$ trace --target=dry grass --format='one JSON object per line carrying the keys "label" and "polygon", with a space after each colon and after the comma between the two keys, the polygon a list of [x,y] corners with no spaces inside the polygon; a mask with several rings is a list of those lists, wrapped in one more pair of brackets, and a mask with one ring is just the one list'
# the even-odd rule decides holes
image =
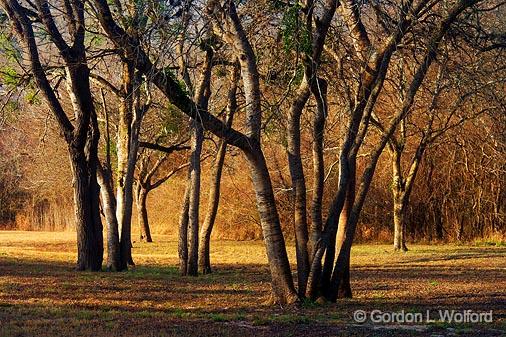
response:
{"label": "dry grass", "polygon": [[[297,307],[285,309],[263,305],[269,296],[269,276],[263,244],[256,241],[246,242],[218,241],[212,243],[212,260],[215,266],[215,273],[197,278],[178,276],[176,268],[177,260],[176,240],[167,236],[155,236],[154,244],[134,243],[134,256],[137,266],[125,273],[80,273],[72,271],[75,258],[75,234],[70,232],[0,232],[0,336],[65,336],[69,335],[110,336],[273,336],[378,335],[382,336],[431,335],[482,335],[499,336],[505,334],[506,247],[432,246],[411,246],[409,253],[395,254],[388,245],[359,245],[354,247],[352,276],[355,299],[324,305],[305,303]],[[373,310],[414,312],[447,308],[459,310],[494,311],[494,322],[490,324],[430,324],[419,327],[388,325],[384,326],[356,325],[352,318],[353,311],[359,309],[367,311]],[[292,262],[294,253],[291,248],[289,252]]]}

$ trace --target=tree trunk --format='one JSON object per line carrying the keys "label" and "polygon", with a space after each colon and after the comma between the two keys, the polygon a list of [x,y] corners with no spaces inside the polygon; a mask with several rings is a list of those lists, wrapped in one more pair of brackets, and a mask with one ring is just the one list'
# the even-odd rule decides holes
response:
{"label": "tree trunk", "polygon": [[405,244],[404,224],[405,192],[405,183],[402,175],[401,162],[402,147],[398,147],[395,145],[391,145],[392,169],[392,182],[393,204],[394,236],[394,251],[407,251],[407,248]]}
{"label": "tree trunk", "polygon": [[74,183],[74,196],[76,216],[76,226],[78,241],[78,255],[77,270],[101,270],[103,259],[103,227],[100,212],[100,188],[97,181],[98,152],[99,130],[89,83],[89,70],[85,62],[79,62],[66,68],[68,92],[76,115],[89,116],[82,121],[83,126],[87,123],[88,130],[87,134],[82,134],[87,138],[83,144],[78,138],[69,144],[69,150],[71,159]]}
{"label": "tree trunk", "polygon": [[259,213],[263,234],[272,280],[273,300],[281,304],[290,304],[296,302],[298,299],[294,286],[284,239],[281,229],[273,191],[269,174],[263,153],[259,144],[255,144],[252,139],[252,151],[246,153],[251,173],[251,177],[256,195],[257,205]]}
{"label": "tree trunk", "polygon": [[140,240],[144,242],[152,242],[152,238],[151,236],[148,218],[147,207],[146,203],[147,201],[147,196],[149,191],[146,187],[138,186],[137,192],[137,203],[138,223],[140,231]]}
{"label": "tree trunk", "polygon": [[[341,211],[345,206],[352,174],[349,163],[348,156],[351,146],[350,137],[343,144],[340,156],[340,162],[339,181],[337,191],[329,208],[329,214],[325,223],[324,229],[312,262],[310,274],[308,281],[308,297],[313,298],[320,294],[325,295],[328,291],[335,255],[336,239]],[[325,260],[323,266],[323,270],[321,264],[325,253]]]}
{"label": "tree trunk", "polygon": [[[220,197],[221,177],[227,149],[227,143],[225,139],[222,139],[219,146],[214,165],[215,165],[210,186],[208,208],[200,234],[199,255],[199,269],[202,274],[207,274],[212,272],[210,260],[210,240],[216,217],[219,205]],[[233,118],[237,108],[237,100],[236,96],[237,92],[237,83],[239,79],[239,72],[238,67],[235,66],[231,87],[228,93],[228,98],[227,115],[225,119],[225,125],[231,127],[233,123]]]}
{"label": "tree trunk", "polygon": [[201,165],[200,163],[203,139],[203,130],[201,125],[198,121],[193,121],[192,148],[190,183],[189,208],[188,213],[188,228],[189,232],[188,241],[188,275],[194,276],[198,276],[198,258],[199,236],[199,214],[200,198],[201,176]]}
{"label": "tree trunk", "polygon": [[189,207],[190,185],[190,180],[188,176],[187,186],[186,187],[180,214],[179,225],[178,248],[178,253],[180,265],[179,269],[182,276],[187,275],[188,271],[188,237]]}
{"label": "tree trunk", "polygon": [[[405,236],[405,232],[404,211],[405,207],[402,195],[400,196],[394,196],[394,210],[393,214],[394,222],[394,251],[409,251],[406,245]],[[397,191],[393,193],[398,193]]]}
{"label": "tree trunk", "polygon": [[215,166],[212,178],[209,195],[208,209],[205,220],[204,220],[200,234],[199,245],[199,269],[202,274],[208,274],[212,272],[210,260],[210,240],[218,209],[220,197],[220,192],[221,178],[227,147],[226,143],[223,139],[220,143],[215,162]]}
{"label": "tree trunk", "polygon": [[313,158],[313,194],[311,208],[312,215],[311,232],[310,239],[308,247],[310,263],[312,263],[313,258],[316,253],[318,241],[321,237],[323,226],[322,207],[324,188],[324,159],[323,146],[325,126],[325,122],[328,111],[327,100],[327,82],[323,79],[319,79],[317,87],[312,89],[313,94],[317,102],[317,110],[314,116],[313,125],[313,144],[312,148]]}
{"label": "tree trunk", "polygon": [[[349,235],[349,229],[348,229],[350,213],[351,213],[355,198],[356,170],[354,161],[350,161],[349,165],[350,167],[349,180],[348,187],[344,204],[340,214],[335,246],[331,247],[332,251],[335,248],[338,253],[338,261],[340,258],[344,262],[349,261],[349,253],[342,256],[342,250],[348,235]],[[337,294],[338,298],[352,298],[349,269],[349,263],[344,263],[341,277],[337,289]],[[332,294],[334,290],[329,288],[334,287],[329,283],[323,283],[322,287],[327,298],[331,299],[333,295]],[[326,277],[329,278],[324,280],[330,282],[330,276],[332,274],[333,262],[328,261],[328,265],[327,264],[327,259],[325,266],[330,268],[324,271]]]}
{"label": "tree trunk", "polygon": [[107,260],[107,270],[112,271],[120,271],[126,269],[126,263],[122,263],[119,239],[118,223],[116,216],[116,201],[113,188],[111,172],[109,168],[103,168],[100,162],[97,168],[97,177],[101,189],[102,203],[102,209],[103,209],[107,225],[107,249],[108,253]]}
{"label": "tree trunk", "polygon": [[86,270],[97,271],[101,270],[103,258],[103,248],[102,225],[100,219],[98,199],[99,189],[93,167],[91,168],[83,153],[79,152],[71,148],[71,160],[73,175],[74,199],[74,203],[76,219],[77,243],[78,249],[77,270],[81,271]]}
{"label": "tree trunk", "polygon": [[288,118],[287,137],[288,144],[287,148],[289,165],[292,184],[292,192],[294,204],[294,226],[296,250],[298,286],[298,293],[300,297],[304,297],[306,292],[307,279],[309,273],[308,236],[306,206],[306,186],[301,156],[300,121],[303,109],[310,95],[310,87],[305,77],[297,91],[296,97],[292,104]]}
{"label": "tree trunk", "polygon": [[131,221],[133,198],[132,194],[133,184],[133,169],[130,163],[131,147],[131,125],[133,118],[133,107],[134,79],[134,68],[132,62],[123,62],[123,92],[126,96],[121,99],[119,114],[117,141],[117,173],[116,196],[117,206],[116,215],[118,223],[120,227],[120,243],[122,258],[128,265],[133,265],[131,235]]}

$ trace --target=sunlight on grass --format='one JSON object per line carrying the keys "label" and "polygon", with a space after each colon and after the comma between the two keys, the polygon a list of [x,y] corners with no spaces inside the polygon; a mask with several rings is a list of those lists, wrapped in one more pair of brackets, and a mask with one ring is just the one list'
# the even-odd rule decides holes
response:
{"label": "sunlight on grass", "polygon": [[[214,268],[213,274],[196,277],[180,277],[177,266],[177,240],[170,236],[155,236],[152,244],[134,242],[133,254],[136,265],[125,272],[115,273],[75,272],[75,233],[21,232],[0,232],[0,320],[8,322],[8,328],[0,328],[0,336],[17,336],[26,331],[51,336],[88,326],[97,325],[102,331],[98,336],[107,336],[108,332],[134,322],[158,324],[175,320],[190,325],[195,321],[217,324],[236,324],[249,329],[277,325],[308,325],[319,324],[340,325],[352,322],[352,312],[358,308],[369,310],[376,308],[422,311],[428,308],[447,306],[469,307],[478,310],[489,310],[491,303],[497,303],[497,290],[506,288],[504,273],[506,248],[494,246],[444,246],[412,245],[407,253],[395,253],[390,245],[357,245],[353,247],[352,264],[353,299],[341,300],[337,304],[303,301],[297,309],[289,310],[264,305],[270,295],[270,281],[263,243],[259,241],[236,242],[228,241],[213,241],[211,258]],[[295,262],[293,244],[289,243],[290,260]],[[487,273],[488,283],[482,283],[483,272]],[[499,314],[505,308],[494,307]],[[501,326],[504,319],[500,318],[496,323]],[[467,297],[463,297],[462,288],[466,290]]]}

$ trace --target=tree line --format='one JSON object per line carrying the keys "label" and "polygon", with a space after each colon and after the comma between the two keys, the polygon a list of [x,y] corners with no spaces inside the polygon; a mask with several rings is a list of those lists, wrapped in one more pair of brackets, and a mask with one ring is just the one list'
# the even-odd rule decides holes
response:
{"label": "tree line", "polygon": [[[20,99],[43,100],[35,110],[47,106],[67,147],[72,180],[79,270],[102,270],[105,240],[107,248],[106,269],[121,272],[134,263],[132,255],[132,215],[135,202],[143,241],[151,241],[146,202],[147,194],[179,172],[186,172],[186,187],[178,220],[180,271],[185,276],[211,272],[210,239],[218,211],[224,162],[244,160],[254,194],[271,276],[273,303],[290,304],[303,298],[335,300],[341,297],[351,297],[350,272],[351,248],[370,207],[375,202],[379,176],[392,206],[392,212],[380,208],[372,222],[393,213],[394,250],[407,250],[406,232],[427,231],[427,226],[412,227],[414,223],[434,220],[436,236],[443,238],[443,220],[456,222],[456,237],[462,235],[466,221],[474,233],[504,233],[505,181],[504,177],[505,67],[505,4],[496,0],[370,1],[256,1],[64,0],[0,0],[2,33],[2,111],[23,111]],[[297,279],[294,283],[287,253],[284,222],[291,224],[296,252]],[[201,205],[202,163],[210,158],[213,163],[209,187],[208,205]],[[459,202],[459,192],[470,187],[475,192],[469,201]],[[0,192],[15,188],[16,180],[2,178]],[[414,192],[415,180],[424,187],[425,201]],[[389,162],[389,173],[377,172],[380,161]],[[17,156],[9,155],[10,165],[16,167]]]}

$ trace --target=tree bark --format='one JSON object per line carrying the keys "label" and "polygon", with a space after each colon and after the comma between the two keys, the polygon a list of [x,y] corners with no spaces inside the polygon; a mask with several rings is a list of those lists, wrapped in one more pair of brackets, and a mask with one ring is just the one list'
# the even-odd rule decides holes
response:
{"label": "tree bark", "polygon": [[200,199],[201,177],[201,165],[200,161],[203,141],[203,130],[201,124],[196,121],[192,121],[193,125],[193,131],[191,143],[192,149],[190,183],[188,218],[188,266],[187,273],[191,276],[198,276],[198,258],[199,236],[199,213]]}
{"label": "tree bark", "polygon": [[103,254],[103,248],[102,225],[100,219],[98,199],[99,188],[94,173],[94,169],[89,166],[89,162],[85,159],[83,153],[71,150],[71,161],[73,174],[74,202],[76,221],[77,243],[78,249],[77,270],[83,271],[84,270],[98,271],[102,268]]}
{"label": "tree bark", "polygon": [[294,225],[296,252],[298,287],[298,293],[300,297],[304,297],[306,292],[306,288],[309,271],[308,236],[306,207],[306,186],[301,156],[300,121],[303,109],[310,96],[310,89],[307,78],[304,78],[297,92],[288,116],[287,137],[288,147],[287,145],[288,158],[292,187],[292,193],[294,205]]}
{"label": "tree bark", "polygon": [[188,234],[189,212],[189,202],[191,186],[190,185],[190,174],[188,174],[188,178],[180,214],[179,223],[178,247],[179,267],[180,275],[184,276],[188,274]]}
{"label": "tree bark", "polygon": [[149,190],[139,184],[137,188],[137,205],[138,221],[140,233],[140,239],[141,241],[150,243],[152,240],[149,224],[146,201],[147,203],[147,197]]}
{"label": "tree bark", "polygon": [[[201,273],[206,274],[211,273],[212,271],[210,260],[210,240],[216,217],[219,205],[220,197],[221,177],[227,149],[227,143],[225,139],[222,139],[217,152],[214,165],[215,165],[210,186],[208,206],[207,213],[203,223],[200,235],[199,256],[199,269]],[[232,82],[228,94],[228,98],[227,115],[225,119],[225,124],[227,127],[231,127],[233,123],[233,118],[237,108],[237,100],[236,96],[237,92],[237,86],[239,79],[239,74],[238,67],[234,67],[234,72]]]}
{"label": "tree bark", "polygon": [[316,253],[318,241],[321,237],[323,226],[322,206],[324,189],[324,158],[323,147],[325,127],[325,122],[328,111],[327,98],[327,82],[323,79],[319,79],[317,86],[312,89],[313,94],[317,102],[317,110],[314,116],[313,123],[313,144],[312,148],[313,162],[313,192],[311,208],[311,215],[312,221],[310,231],[310,239],[308,247],[310,263],[312,263],[313,258]]}
{"label": "tree bark", "polygon": [[66,82],[74,111],[79,116],[87,116],[87,122],[81,121],[83,124],[87,123],[86,140],[83,147],[79,146],[79,142],[76,138],[69,146],[74,178],[74,195],[76,214],[76,225],[78,241],[78,256],[77,269],[97,271],[102,269],[103,255],[103,227],[100,212],[100,188],[97,181],[98,149],[99,132],[96,114],[90,89],[89,70],[84,60],[76,64],[72,64],[66,67],[67,78]]}
{"label": "tree bark", "polygon": [[208,210],[201,229],[199,243],[199,255],[198,259],[199,263],[199,271],[203,274],[208,274],[212,272],[210,260],[210,240],[219,205],[220,195],[221,176],[225,158],[227,145],[225,141],[221,140],[215,161],[215,167],[213,172],[209,195]]}
{"label": "tree bark", "polygon": [[407,251],[405,240],[405,234],[404,211],[406,205],[405,198],[406,197],[404,180],[402,175],[401,160],[401,149],[393,145],[391,153],[392,161],[392,182],[393,204],[394,237],[394,251]]}
{"label": "tree bark", "polygon": [[110,170],[108,167],[104,167],[99,163],[97,167],[97,176],[100,187],[102,204],[102,208],[105,216],[107,227],[107,249],[108,253],[107,258],[107,270],[112,271],[119,271],[124,270],[125,266],[122,262],[119,241],[118,225],[116,215],[116,201],[112,181],[112,175]]}
{"label": "tree bark", "polygon": [[394,210],[393,214],[394,222],[394,251],[408,251],[406,244],[405,233],[404,210],[405,205],[403,201],[398,199],[403,197],[401,197],[394,196]]}
{"label": "tree bark", "polygon": [[284,239],[281,228],[268,169],[265,160],[265,158],[259,144],[255,144],[252,139],[252,144],[253,150],[246,154],[255,191],[262,229],[272,280],[273,300],[281,304],[290,304],[298,301],[298,296],[295,290],[292,277]]}
{"label": "tree bark", "polygon": [[132,195],[133,177],[133,170],[135,166],[130,164],[132,141],[131,143],[133,112],[134,74],[135,70],[132,62],[123,62],[123,91],[124,95],[121,99],[119,114],[117,141],[117,173],[116,196],[117,206],[116,215],[120,230],[120,243],[122,258],[128,265],[133,265],[131,235],[131,221],[133,197]]}

